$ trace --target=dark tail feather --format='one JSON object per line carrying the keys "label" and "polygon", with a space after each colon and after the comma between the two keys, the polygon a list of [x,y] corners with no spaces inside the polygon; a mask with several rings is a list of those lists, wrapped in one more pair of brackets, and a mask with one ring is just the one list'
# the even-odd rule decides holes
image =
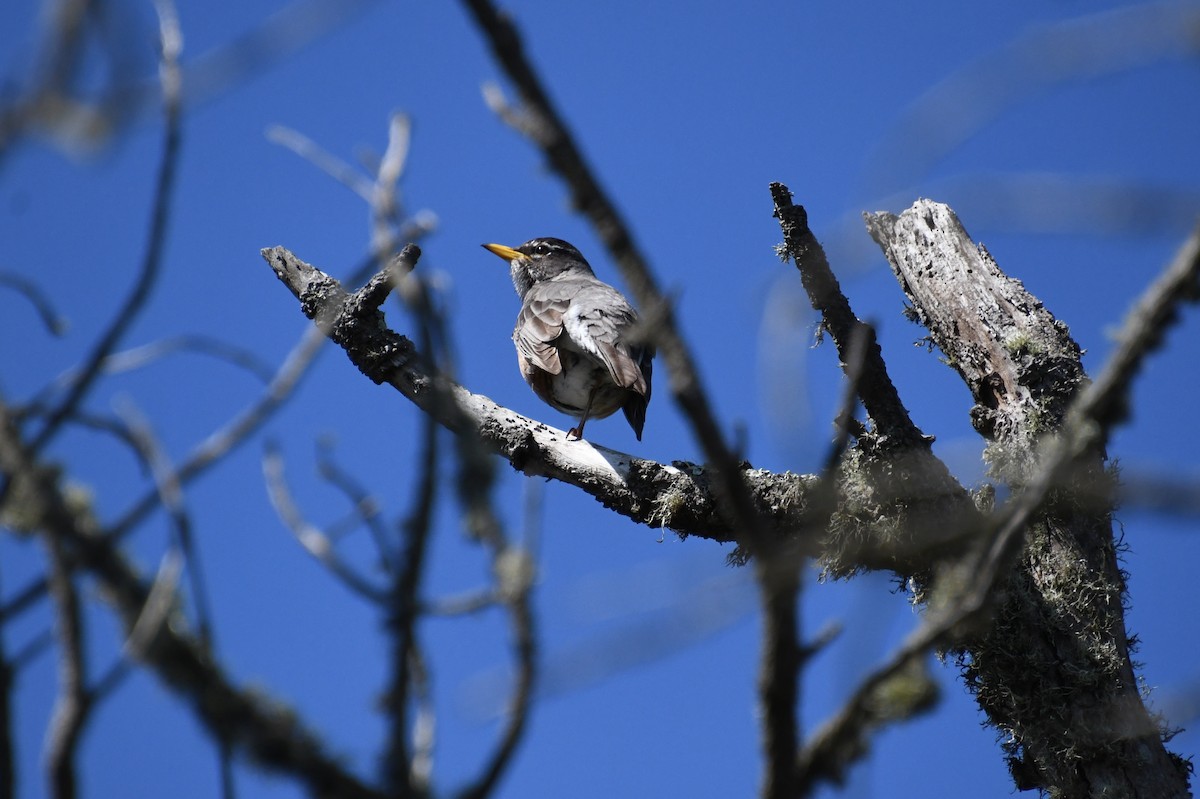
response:
{"label": "dark tail feather", "polygon": [[641,441],[645,420],[647,403],[646,399],[634,393],[622,408],[625,417],[635,433],[638,440]]}
{"label": "dark tail feather", "polygon": [[644,350],[639,352],[635,350],[632,354],[635,356],[645,381],[646,389],[644,395],[631,391],[628,399],[622,409],[626,419],[634,431],[637,439],[641,441],[645,420],[647,407],[651,398],[652,384],[652,359],[654,353],[652,349]]}

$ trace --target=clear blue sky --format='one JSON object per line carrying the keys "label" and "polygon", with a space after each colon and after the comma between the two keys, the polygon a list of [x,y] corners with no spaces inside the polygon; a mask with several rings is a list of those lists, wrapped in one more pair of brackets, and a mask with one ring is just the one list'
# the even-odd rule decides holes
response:
{"label": "clear blue sky", "polygon": [[[1200,67],[1170,36],[1144,42],[1138,21],[1200,9],[1194,4],[1048,3],[569,3],[534,0],[508,3],[563,114],[669,290],[721,418],[745,427],[749,459],[762,468],[811,472],[825,448],[840,378],[829,346],[811,350],[812,325],[792,266],[779,264],[767,182],[783,180],[807,208],[858,314],[877,322],[890,370],[915,418],[965,482],[982,478],[967,391],[902,317],[902,293],[854,218],[861,210],[901,210],[920,195],[951,203],[972,235],[1070,327],[1094,374],[1111,347],[1110,334],[1132,300],[1170,258],[1200,210]],[[540,403],[518,377],[509,336],[517,301],[501,263],[477,245],[554,234],[580,246],[602,277],[618,282],[612,267],[532,148],[483,106],[479,84],[502,77],[460,5],[445,3],[379,3],[260,74],[189,107],[165,270],[149,309],[124,340],[129,347],[186,332],[220,336],[277,363],[307,325],[257,251],[281,243],[330,273],[345,274],[368,248],[367,208],[357,196],[263,135],[269,125],[288,125],[344,159],[384,148],[388,114],[403,109],[416,123],[403,199],[438,216],[421,264],[446,284],[463,384],[505,405],[561,428],[568,420]],[[748,576],[724,567],[721,547],[631,525],[567,486],[545,483],[537,611],[551,673],[580,657],[603,664],[603,680],[559,680],[537,709],[500,796],[752,796],[761,777],[753,692],[759,633]],[[387,663],[381,619],[302,553],[271,510],[262,484],[260,437],[187,492],[215,608],[218,653],[236,679],[288,702],[363,774],[373,774],[383,726],[376,707]],[[114,148],[83,160],[29,141],[0,163],[0,268],[37,280],[72,324],[65,338],[49,338],[17,295],[0,291],[0,386],[8,402],[25,398],[80,358],[128,290],[141,254],[162,133],[152,114]],[[332,433],[339,462],[366,482],[395,518],[408,508],[420,418],[397,393],[368,383],[332,348],[266,433],[283,447],[295,493],[314,522],[333,522],[347,510],[340,496],[314,478],[314,441]],[[101,711],[82,749],[86,796],[216,796],[216,759],[199,726],[149,675],[135,675]],[[946,690],[937,714],[880,735],[875,756],[854,774],[852,796],[1010,796],[999,747],[950,667],[934,666]],[[1120,512],[1143,677],[1161,699],[1197,679],[1194,522],[1127,508]],[[507,656],[502,619],[491,615],[424,625],[440,705],[437,785],[449,790],[470,777],[494,734],[484,716]],[[883,574],[836,585],[811,583],[803,598],[806,635],[835,620],[847,631],[804,675],[802,717],[809,730],[828,715],[861,674],[919,620]],[[104,382],[89,404],[97,412],[132,402],[154,425],[176,460],[258,394],[253,377],[200,356],[180,355]],[[1138,383],[1134,418],[1109,449],[1126,467],[1200,479],[1200,435],[1191,417],[1200,383],[1199,315],[1191,310]],[[128,454],[95,433],[71,432],[53,451],[93,493],[101,518],[113,519],[146,485]],[[700,459],[662,379],[640,445],[619,416],[587,427],[596,442],[661,461]],[[40,746],[54,690],[54,660],[44,656],[22,676],[18,707],[23,796],[41,797]],[[261,23],[282,1],[182,5],[185,64]],[[460,541],[455,507],[440,510],[428,592],[442,596],[482,585],[487,561]],[[13,76],[34,50],[32,3],[0,8],[0,69]],[[7,596],[41,568],[38,546],[0,539],[0,591]],[[139,70],[154,72],[149,4],[123,3]],[[1076,71],[1078,53],[1053,38],[1068,20],[1100,13],[1082,33],[1109,31]],[[107,667],[119,644],[105,610],[89,613],[94,675]],[[497,501],[514,535],[520,530],[524,478],[501,465]],[[142,527],[133,545],[144,568],[157,565],[168,531],[161,514]],[[293,784],[239,769],[243,797],[297,797]],[[1037,210],[1031,221],[1000,199],[1000,186],[1018,175]],[[44,629],[51,619],[45,607],[4,632],[10,649]],[[366,564],[370,544],[361,531],[344,546]],[[975,116],[963,140],[940,144],[944,133]],[[1194,755],[1200,737],[1186,731],[1171,746]],[[410,320],[392,311],[394,327],[411,333]],[[973,75],[960,93],[943,82]]]}

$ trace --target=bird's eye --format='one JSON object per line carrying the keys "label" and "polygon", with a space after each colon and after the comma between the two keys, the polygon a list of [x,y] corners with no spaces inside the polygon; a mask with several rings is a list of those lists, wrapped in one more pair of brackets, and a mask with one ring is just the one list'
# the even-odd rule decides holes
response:
{"label": "bird's eye", "polygon": [[547,245],[543,244],[539,244],[534,247],[534,253],[540,255],[544,255],[548,253],[549,249]]}

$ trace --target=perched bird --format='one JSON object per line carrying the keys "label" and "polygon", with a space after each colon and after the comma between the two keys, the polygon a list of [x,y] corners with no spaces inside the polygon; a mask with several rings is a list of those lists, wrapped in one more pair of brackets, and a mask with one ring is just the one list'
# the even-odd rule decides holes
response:
{"label": "perched bird", "polygon": [[554,408],[579,419],[579,425],[568,432],[568,438],[581,439],[588,418],[606,418],[621,409],[640,442],[651,392],[653,345],[637,339],[632,330],[638,320],[637,313],[621,293],[596,278],[588,262],[574,246],[558,238],[535,238],[515,248],[497,244],[483,244],[484,248],[507,261],[521,305],[513,333],[521,375],[539,397]]}

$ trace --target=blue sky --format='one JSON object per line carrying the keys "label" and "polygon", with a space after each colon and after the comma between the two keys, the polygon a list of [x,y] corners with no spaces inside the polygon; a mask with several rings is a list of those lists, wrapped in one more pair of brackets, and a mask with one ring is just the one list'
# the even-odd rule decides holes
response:
{"label": "blue sky", "polygon": [[[754,466],[811,472],[825,451],[841,379],[830,347],[811,348],[813,324],[792,266],[778,263],[768,183],[779,179],[804,203],[859,316],[876,321],[891,373],[913,415],[964,482],[983,479],[966,390],[937,356],[912,345],[924,332],[902,319],[903,295],[855,218],[862,210],[900,210],[922,195],[952,204],[974,237],[1069,326],[1095,374],[1123,312],[1180,245],[1200,207],[1198,63],[1168,35],[1146,38],[1140,21],[1200,14],[1200,5],[1012,1],[1006,4],[560,3],[533,0],[508,4],[552,95],[677,305],[716,409],[729,426],[743,425]],[[257,75],[189,105],[165,269],[148,311],[125,337],[126,347],[191,332],[217,336],[278,363],[307,325],[257,252],[280,243],[330,273],[345,275],[367,252],[369,211],[357,196],[263,134],[270,125],[288,125],[345,160],[384,148],[389,113],[410,113],[415,132],[403,189],[407,209],[437,214],[421,265],[445,285],[462,383],[502,404],[561,428],[570,421],[540,403],[518,377],[509,335],[518,302],[500,262],[477,245],[554,235],[576,243],[606,280],[620,280],[537,153],[484,107],[479,85],[503,78],[459,4],[379,2]],[[500,796],[753,795],[760,776],[753,692],[759,633],[748,576],[724,567],[725,549],[631,525],[566,486],[544,483],[536,604],[550,672],[581,673],[562,664],[600,662],[603,679],[564,679],[540,703]],[[214,598],[218,652],[236,678],[289,702],[364,774],[373,774],[383,726],[375,705],[386,673],[382,619],[305,556],[274,515],[261,482],[262,435],[188,489],[204,569]],[[62,339],[45,335],[25,301],[0,291],[0,388],[9,402],[25,398],[80,358],[129,288],[141,255],[162,131],[151,113],[110,149],[84,157],[28,140],[0,162],[0,268],[37,280],[72,326]],[[332,436],[338,461],[370,487],[394,518],[410,506],[420,419],[398,394],[368,383],[332,348],[264,434],[280,443],[295,493],[314,522],[334,522],[348,509],[314,474],[316,440]],[[83,747],[82,770],[90,796],[215,796],[216,759],[198,726],[150,676],[137,674],[103,707]],[[1163,700],[1196,679],[1196,596],[1191,565],[1200,553],[1192,522],[1130,507],[1120,512],[1143,677]],[[950,666],[933,665],[946,690],[937,714],[880,735],[873,759],[854,774],[850,795],[1010,795],[999,748]],[[440,710],[437,785],[450,790],[471,776],[495,732],[485,717],[507,655],[502,618],[488,615],[425,624]],[[804,675],[802,717],[809,730],[831,713],[856,679],[919,619],[883,574],[840,584],[810,583],[803,599],[806,635],[839,620],[847,631]],[[184,353],[103,382],[88,408],[138,407],[177,460],[259,394],[252,375]],[[1189,311],[1137,383],[1134,416],[1109,449],[1126,467],[1200,479],[1200,436],[1189,415],[1198,386],[1197,313]],[[114,519],[147,485],[130,456],[103,436],[72,430],[52,450],[93,493],[100,517]],[[587,427],[596,442],[660,461],[700,459],[662,379],[639,444],[619,416]],[[185,65],[260,23],[284,3],[250,0],[236,4],[181,5]],[[38,756],[54,689],[54,660],[43,655],[21,678],[18,731],[24,796],[42,796]],[[431,596],[463,592],[486,581],[487,560],[460,540],[456,507],[440,508],[428,587]],[[33,9],[10,3],[0,10],[0,70],[17,75],[35,48]],[[41,568],[34,542],[0,538],[0,595],[9,596]],[[150,4],[125,3],[122,14],[139,69],[154,74]],[[521,529],[525,479],[501,465],[497,500],[514,536]],[[93,675],[103,671],[120,646],[105,609],[90,612]],[[168,532],[161,514],[140,528],[132,548],[145,569],[158,564]],[[245,797],[297,797],[293,784],[240,768]],[[43,607],[4,632],[10,648],[44,630],[51,617]],[[997,196],[1018,175],[1036,219],[1017,218]],[[1065,29],[1095,38],[1086,58],[1062,44]],[[350,557],[369,563],[369,542],[362,532],[343,542]],[[939,148],[939,136],[978,113],[963,140]],[[1189,730],[1172,747],[1192,756],[1200,739]],[[388,320],[411,333],[411,320],[393,310]]]}

